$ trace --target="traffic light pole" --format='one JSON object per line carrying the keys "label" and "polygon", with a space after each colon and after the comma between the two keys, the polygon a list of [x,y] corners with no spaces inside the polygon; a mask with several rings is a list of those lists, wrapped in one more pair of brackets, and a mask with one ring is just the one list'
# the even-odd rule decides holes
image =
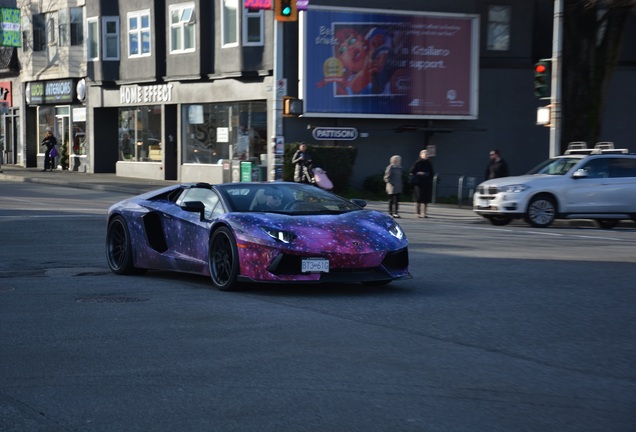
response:
{"label": "traffic light pole", "polygon": [[272,109],[273,113],[272,118],[272,130],[274,134],[270,148],[271,154],[269,158],[271,168],[268,171],[268,181],[282,180],[283,163],[284,155],[284,143],[283,146],[283,154],[279,154],[278,141],[282,136],[284,140],[283,129],[282,98],[279,92],[279,83],[283,76],[283,22],[276,20],[274,22],[274,49],[273,58]]}
{"label": "traffic light pole", "polygon": [[552,58],[551,81],[550,140],[550,158],[554,157],[560,154],[560,150],[562,115],[561,91],[562,51],[563,13],[563,0],[555,0],[554,5],[553,39]]}

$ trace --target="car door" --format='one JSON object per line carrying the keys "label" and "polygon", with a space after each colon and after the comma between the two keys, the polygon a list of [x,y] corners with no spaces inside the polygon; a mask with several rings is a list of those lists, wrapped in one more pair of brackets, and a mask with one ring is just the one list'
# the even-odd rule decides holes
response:
{"label": "car door", "polygon": [[580,177],[573,176],[574,173],[569,174],[563,191],[563,207],[561,210],[565,213],[596,213],[601,214],[615,211],[614,194],[609,177],[609,158],[593,158],[581,165],[577,170],[584,170],[587,175]]}
{"label": "car door", "polygon": [[[209,233],[212,222],[222,212],[218,195],[210,189],[204,188],[192,188],[185,191],[172,208],[164,213],[164,224],[168,247],[168,252],[172,257],[181,270],[198,272],[207,265]],[[186,211],[181,206],[188,201],[201,201],[205,207],[203,221],[199,212]]]}
{"label": "car door", "polygon": [[609,167],[609,185],[614,202],[614,208],[617,213],[623,213],[632,214],[636,213],[636,158],[632,157],[615,157],[610,160]]}

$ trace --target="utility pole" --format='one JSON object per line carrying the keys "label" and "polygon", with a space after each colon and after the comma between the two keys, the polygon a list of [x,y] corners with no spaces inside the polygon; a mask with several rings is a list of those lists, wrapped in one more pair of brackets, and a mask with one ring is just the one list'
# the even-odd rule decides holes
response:
{"label": "utility pole", "polygon": [[553,39],[552,58],[551,81],[550,126],[550,158],[554,157],[560,154],[560,149],[562,117],[561,85],[562,57],[563,9],[563,0],[555,0],[554,5]]}

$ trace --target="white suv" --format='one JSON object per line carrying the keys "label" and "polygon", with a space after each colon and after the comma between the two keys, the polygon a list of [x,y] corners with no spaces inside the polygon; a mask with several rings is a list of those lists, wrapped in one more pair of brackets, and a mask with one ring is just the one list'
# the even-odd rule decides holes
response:
{"label": "white suv", "polygon": [[596,149],[584,151],[568,151],[565,155],[550,159],[537,166],[526,175],[493,179],[480,184],[473,197],[473,210],[490,221],[494,225],[505,225],[515,218],[522,218],[535,227],[547,227],[556,219],[593,219],[603,228],[614,228],[622,218],[636,220],[636,154],[624,154],[626,150],[604,150]]}

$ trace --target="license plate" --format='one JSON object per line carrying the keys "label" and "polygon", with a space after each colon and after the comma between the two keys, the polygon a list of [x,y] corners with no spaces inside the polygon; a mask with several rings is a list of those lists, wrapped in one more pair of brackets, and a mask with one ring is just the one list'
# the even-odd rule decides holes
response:
{"label": "license plate", "polygon": [[488,200],[479,200],[478,205],[479,208],[487,208],[489,207],[489,203]]}
{"label": "license plate", "polygon": [[308,258],[306,259],[302,259],[302,272],[329,272],[329,262],[327,259],[317,258]]}

